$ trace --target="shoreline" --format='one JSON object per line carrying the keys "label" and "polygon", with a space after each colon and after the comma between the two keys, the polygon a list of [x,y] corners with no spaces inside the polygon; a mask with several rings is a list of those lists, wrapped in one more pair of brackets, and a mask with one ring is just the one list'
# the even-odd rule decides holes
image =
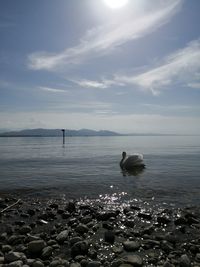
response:
{"label": "shoreline", "polygon": [[118,202],[110,198],[98,199],[84,199],[76,200],[54,199],[17,199],[11,196],[3,196],[0,200],[0,211],[6,210],[0,213],[0,267],[12,266],[23,267],[31,266],[36,267],[48,266],[93,267],[107,266],[116,267],[147,266],[162,266],[166,267],[181,266],[185,267],[194,266],[200,266],[200,206],[177,208],[169,206],[164,207],[151,205],[147,202],[127,202]]}

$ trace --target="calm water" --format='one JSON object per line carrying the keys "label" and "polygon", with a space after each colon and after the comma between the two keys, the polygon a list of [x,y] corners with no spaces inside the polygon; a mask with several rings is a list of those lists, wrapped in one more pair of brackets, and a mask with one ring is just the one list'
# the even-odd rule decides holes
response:
{"label": "calm water", "polygon": [[[74,198],[86,196],[94,198],[101,194],[125,194],[126,198],[154,199],[154,201],[181,204],[200,204],[200,137],[183,136],[159,137],[141,137],[69,137],[64,148],[62,145],[62,139],[57,137],[51,138],[0,138],[0,193],[5,192],[13,192],[25,195],[47,197],[59,197],[63,195],[68,198]],[[122,151],[127,151],[128,154],[138,152],[143,154],[147,168],[141,173],[135,176],[131,175],[124,176],[119,167],[119,163]]]}

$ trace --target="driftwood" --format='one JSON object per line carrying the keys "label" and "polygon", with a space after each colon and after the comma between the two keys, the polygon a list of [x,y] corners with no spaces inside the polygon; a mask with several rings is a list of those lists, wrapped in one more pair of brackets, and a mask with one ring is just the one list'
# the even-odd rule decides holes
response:
{"label": "driftwood", "polygon": [[2,213],[6,211],[16,205],[22,200],[20,199],[19,198],[16,202],[9,206],[0,211],[0,213]]}

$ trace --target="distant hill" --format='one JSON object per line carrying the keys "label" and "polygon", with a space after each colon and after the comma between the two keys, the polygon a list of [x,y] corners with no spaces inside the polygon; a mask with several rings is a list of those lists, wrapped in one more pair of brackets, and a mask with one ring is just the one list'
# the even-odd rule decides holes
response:
{"label": "distant hill", "polygon": [[[36,129],[27,129],[19,131],[12,131],[1,133],[0,132],[0,137],[51,137],[62,136],[62,134],[61,129],[45,129],[40,128]],[[102,130],[98,131],[87,129],[74,130],[70,130],[66,129],[65,134],[67,136],[118,136],[121,134],[112,131]]]}

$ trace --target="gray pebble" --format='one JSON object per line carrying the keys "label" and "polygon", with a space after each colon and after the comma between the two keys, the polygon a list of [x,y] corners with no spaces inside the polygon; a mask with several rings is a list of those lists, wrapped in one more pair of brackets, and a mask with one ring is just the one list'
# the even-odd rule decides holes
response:
{"label": "gray pebble", "polygon": [[136,267],[138,267],[142,266],[143,262],[142,258],[138,255],[134,255],[135,254],[131,255],[128,255],[123,257],[124,264],[125,263],[127,263],[132,265]]}
{"label": "gray pebble", "polygon": [[20,260],[22,258],[22,254],[19,252],[15,252],[11,251],[9,252],[5,255],[6,262],[7,261],[8,262],[12,262]]}
{"label": "gray pebble", "polygon": [[44,264],[40,261],[35,261],[32,265],[32,267],[44,267]]}
{"label": "gray pebble", "polygon": [[98,261],[91,261],[93,262],[89,262],[87,266],[88,267],[100,267],[101,263]]}
{"label": "gray pebble", "polygon": [[45,243],[44,240],[34,240],[36,241],[29,242],[28,245],[28,252],[32,254],[34,254],[41,253],[44,247],[45,247]]}
{"label": "gray pebble", "polygon": [[123,242],[124,249],[127,251],[134,251],[139,249],[140,245],[139,243],[135,241],[131,241],[127,240],[128,241]]}
{"label": "gray pebble", "polygon": [[181,256],[180,263],[180,267],[190,267],[191,265],[191,263],[189,257],[185,254]]}
{"label": "gray pebble", "polygon": [[69,230],[65,230],[61,232],[57,235],[56,239],[59,243],[63,243],[66,239],[67,240],[69,232],[67,231]]}

